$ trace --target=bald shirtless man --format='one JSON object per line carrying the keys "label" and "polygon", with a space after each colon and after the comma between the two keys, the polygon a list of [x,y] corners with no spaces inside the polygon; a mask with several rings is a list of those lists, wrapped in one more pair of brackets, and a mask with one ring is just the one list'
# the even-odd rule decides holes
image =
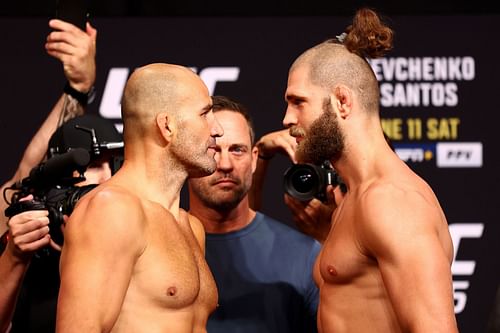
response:
{"label": "bald shirtless man", "polygon": [[61,286],[59,295],[56,332],[145,332],[149,333],[164,332],[189,333],[205,332],[208,315],[215,309],[217,302],[216,285],[204,258],[204,230],[200,222],[179,208],[181,188],[187,177],[207,176],[215,171],[215,138],[224,134],[212,111],[212,103],[207,88],[199,77],[188,68],[169,64],[152,64],[136,69],[126,84],[122,104],[122,115],[124,126],[124,164],[113,177],[90,192],[80,200],[66,226],[65,241],[61,257]]}
{"label": "bald shirtless man", "polygon": [[299,162],[320,163],[329,159],[347,185],[347,193],[332,216],[332,226],[316,262],[314,277],[321,291],[318,318],[319,331],[324,333],[361,332],[365,333],[412,332],[458,332],[454,311],[451,268],[453,247],[445,216],[431,187],[408,167],[392,150],[384,138],[379,117],[379,89],[377,80],[365,57],[379,57],[392,47],[393,30],[383,25],[375,11],[361,8],[344,34],[315,46],[301,54],[290,68],[286,93],[287,109],[283,122],[298,143],[296,157]]}

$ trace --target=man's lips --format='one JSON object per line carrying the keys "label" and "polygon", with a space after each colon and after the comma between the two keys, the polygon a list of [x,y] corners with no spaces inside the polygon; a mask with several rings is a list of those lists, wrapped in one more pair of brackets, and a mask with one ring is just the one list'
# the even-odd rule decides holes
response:
{"label": "man's lips", "polygon": [[210,146],[207,148],[207,152],[213,152],[214,155],[216,152],[216,146]]}
{"label": "man's lips", "polygon": [[220,184],[224,185],[231,184],[237,184],[237,182],[231,179],[227,178],[222,178],[224,179],[220,179],[214,182],[214,185],[218,185]]}
{"label": "man's lips", "polygon": [[240,183],[239,180],[228,176],[223,176],[216,178],[212,183],[213,186],[232,186],[237,185]]}

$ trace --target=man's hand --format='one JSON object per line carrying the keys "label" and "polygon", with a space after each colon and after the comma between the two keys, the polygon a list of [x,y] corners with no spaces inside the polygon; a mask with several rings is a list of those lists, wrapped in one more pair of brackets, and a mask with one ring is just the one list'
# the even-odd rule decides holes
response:
{"label": "man's hand", "polygon": [[297,145],[295,138],[290,135],[288,129],[284,129],[266,134],[259,139],[255,145],[259,150],[259,155],[265,159],[269,159],[273,157],[277,152],[287,154],[294,164],[296,163],[295,156],[295,152]]}
{"label": "man's hand", "polygon": [[252,209],[257,210],[261,209],[262,203],[262,193],[264,185],[264,181],[268,165],[269,160],[274,157],[278,152],[287,155],[293,163],[296,163],[295,156],[295,152],[297,145],[296,139],[290,135],[288,129],[282,130],[271,132],[261,137],[255,144],[258,149],[258,154],[259,156],[256,169],[253,176],[252,186],[248,194],[250,206]]}
{"label": "man's hand", "polygon": [[332,216],[340,201],[342,195],[338,186],[336,187],[329,185],[327,188],[328,201],[324,203],[317,199],[313,199],[309,201],[304,202],[296,199],[285,193],[284,201],[292,212],[293,220],[300,231],[316,239],[321,243],[325,241],[331,228]]}
{"label": "man's hand", "polygon": [[[48,210],[32,210],[20,213],[11,217],[8,222],[8,234],[9,240],[6,251],[10,251],[10,253],[21,261],[29,260],[35,251],[49,244],[50,240]],[[20,200],[31,200],[34,198],[30,195]]]}
{"label": "man's hand", "polygon": [[48,35],[45,47],[48,54],[58,59],[63,63],[64,73],[71,86],[75,89],[83,93],[87,93],[94,84],[96,73],[96,65],[95,60],[97,31],[87,22],[86,28],[85,32],[72,24],[57,19],[49,20],[49,26],[54,30]]}

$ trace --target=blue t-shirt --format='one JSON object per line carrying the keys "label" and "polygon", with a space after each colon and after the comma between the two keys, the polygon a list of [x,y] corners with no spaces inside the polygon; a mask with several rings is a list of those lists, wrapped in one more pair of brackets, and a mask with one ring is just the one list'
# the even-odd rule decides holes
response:
{"label": "blue t-shirt", "polygon": [[301,233],[296,230],[261,213],[257,212],[253,221],[243,229],[225,234],[206,234],[206,258],[216,281],[219,295],[219,306],[209,317],[207,329],[209,333],[302,333],[317,332],[316,317],[318,302],[318,290],[312,278],[313,265],[321,247],[316,240]]}

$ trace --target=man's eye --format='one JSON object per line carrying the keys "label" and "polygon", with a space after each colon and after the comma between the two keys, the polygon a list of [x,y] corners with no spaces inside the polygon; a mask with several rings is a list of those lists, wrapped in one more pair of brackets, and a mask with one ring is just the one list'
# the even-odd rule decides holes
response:
{"label": "man's eye", "polygon": [[232,150],[233,153],[237,154],[241,154],[245,153],[246,150],[242,147],[234,147]]}
{"label": "man's eye", "polygon": [[299,107],[304,104],[304,101],[302,100],[296,99],[298,100],[294,100],[292,104]]}

